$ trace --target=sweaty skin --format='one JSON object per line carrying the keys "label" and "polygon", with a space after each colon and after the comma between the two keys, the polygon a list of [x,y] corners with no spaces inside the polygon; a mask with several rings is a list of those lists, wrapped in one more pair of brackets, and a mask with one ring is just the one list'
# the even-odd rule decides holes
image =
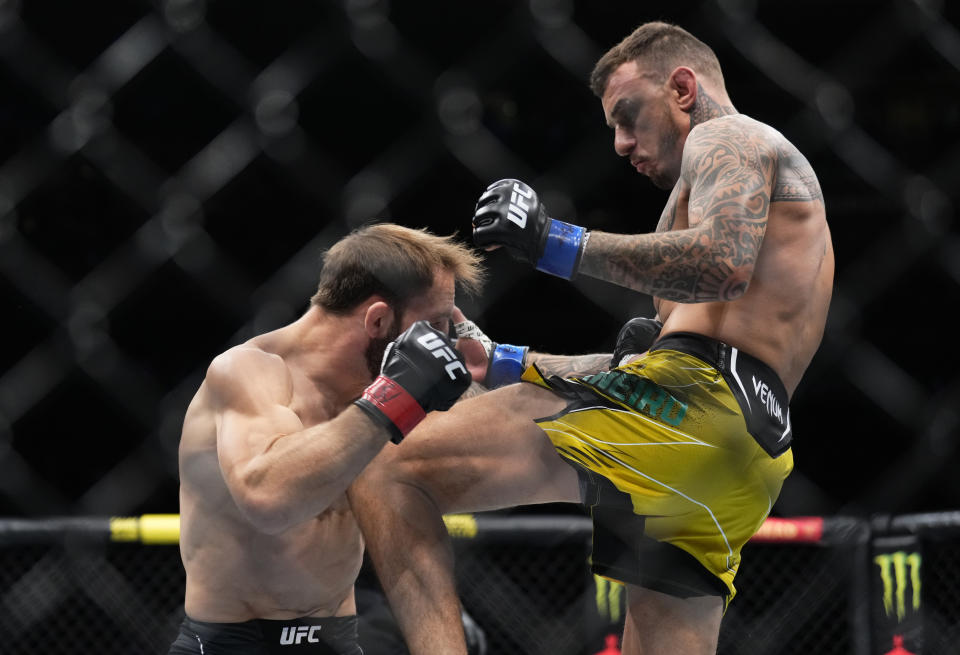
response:
{"label": "sweaty skin", "polygon": [[[612,75],[602,102],[608,121],[616,131],[615,148],[659,186],[673,185],[655,234],[617,235],[591,231],[579,272],[652,294],[665,334],[678,331],[695,332],[734,345],[766,362],[779,374],[789,394],[793,393],[821,341],[832,290],[834,266],[833,252],[821,189],[812,168],[802,154],[779,131],[734,111],[722,91],[718,102],[702,84],[692,85],[695,110],[678,119],[657,104],[657,93],[631,62],[622,66]],[[665,122],[677,130],[660,128],[660,134],[683,134],[677,124],[686,119],[692,124],[685,139],[650,140],[644,132]]]}
{"label": "sweaty skin", "polygon": [[[390,437],[352,402],[372,380],[364,353],[370,338],[364,327],[365,312],[376,303],[376,297],[346,316],[333,316],[313,307],[296,322],[232,348],[215,359],[186,413],[179,452],[180,472],[181,550],[186,576],[185,614],[198,621],[239,622],[255,618],[274,619],[355,615],[353,585],[362,562],[364,542],[346,495],[347,487]],[[421,318],[446,331],[453,312],[455,284],[452,274],[439,272],[430,291],[408,304],[394,335]]]}

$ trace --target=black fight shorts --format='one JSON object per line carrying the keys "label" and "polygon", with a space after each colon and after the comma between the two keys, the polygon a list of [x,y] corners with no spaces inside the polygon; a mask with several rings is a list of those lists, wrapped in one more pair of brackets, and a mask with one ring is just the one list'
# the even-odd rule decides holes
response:
{"label": "black fight shorts", "polygon": [[286,620],[274,620],[258,619],[237,623],[216,623],[196,621],[186,616],[181,624],[179,633],[167,655],[363,655],[357,641],[357,616],[316,618],[309,617]]}

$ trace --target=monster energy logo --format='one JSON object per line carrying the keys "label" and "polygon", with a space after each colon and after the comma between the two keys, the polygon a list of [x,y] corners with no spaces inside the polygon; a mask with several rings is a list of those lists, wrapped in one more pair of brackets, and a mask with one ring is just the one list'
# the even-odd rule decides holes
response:
{"label": "monster energy logo", "polygon": [[894,617],[894,610],[898,622],[902,621],[906,615],[907,609],[906,593],[907,589],[907,573],[909,568],[909,580],[912,591],[911,606],[914,611],[919,611],[921,602],[921,584],[920,571],[922,558],[918,552],[909,553],[901,551],[874,556],[874,562],[879,566],[883,589],[883,603],[885,612],[888,617]]}
{"label": "monster energy logo", "polygon": [[601,617],[605,617],[612,623],[618,623],[621,617],[621,602],[623,591],[623,584],[595,575],[596,597],[597,610]]}

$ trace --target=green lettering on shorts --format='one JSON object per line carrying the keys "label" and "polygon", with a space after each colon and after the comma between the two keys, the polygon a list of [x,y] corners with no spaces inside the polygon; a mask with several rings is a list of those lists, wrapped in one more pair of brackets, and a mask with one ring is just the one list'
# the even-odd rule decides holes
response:
{"label": "green lettering on shorts", "polygon": [[618,370],[595,374],[581,379],[582,382],[621,402],[637,411],[658,419],[672,426],[678,426],[683,420],[688,406],[661,387],[648,379]]}

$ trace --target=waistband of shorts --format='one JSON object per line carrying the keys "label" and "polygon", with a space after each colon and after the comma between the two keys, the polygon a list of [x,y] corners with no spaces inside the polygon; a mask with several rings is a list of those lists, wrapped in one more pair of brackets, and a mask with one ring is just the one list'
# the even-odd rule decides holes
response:
{"label": "waistband of shorts", "polygon": [[768,380],[768,384],[776,385],[775,393],[782,398],[788,398],[785,386],[779,376],[771,367],[761,360],[733,346],[707,336],[690,332],[672,332],[661,337],[650,347],[649,352],[660,350],[673,350],[694,356],[709,364],[723,373],[729,373],[731,369],[731,363],[735,358],[745,363],[752,369],[762,373],[763,377]]}
{"label": "waistband of shorts", "polygon": [[301,617],[290,619],[255,619],[239,622],[214,622],[200,621],[184,615],[183,625],[203,636],[210,636],[227,632],[238,633],[243,633],[253,636],[262,637],[274,631],[279,631],[284,627],[321,626],[329,629],[335,627],[342,629],[355,628],[359,618],[355,615],[328,617]]}

